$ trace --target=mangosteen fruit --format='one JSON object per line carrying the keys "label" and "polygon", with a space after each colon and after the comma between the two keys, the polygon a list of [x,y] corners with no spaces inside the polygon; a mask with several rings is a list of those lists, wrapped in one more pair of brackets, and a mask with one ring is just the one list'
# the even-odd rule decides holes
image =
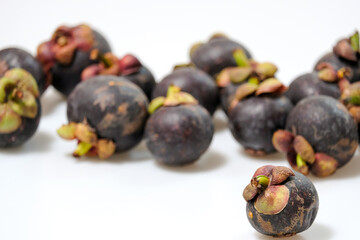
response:
{"label": "mangosteen fruit", "polygon": [[191,67],[182,67],[174,69],[172,73],[168,75],[158,83],[154,90],[152,94],[152,98],[154,98],[167,95],[168,88],[172,85],[179,87],[184,92],[191,94],[199,103],[201,105],[208,110],[211,115],[215,112],[217,106],[218,98],[218,90],[216,85],[211,76],[201,70]]}
{"label": "mangosteen fruit", "polygon": [[331,175],[339,168],[343,166],[351,160],[356,150],[358,143],[357,125],[355,121],[344,105],[337,100],[327,96],[313,96],[302,100],[294,107],[287,117],[285,130],[279,130],[274,133],[273,138],[273,143],[276,149],[287,154],[287,158],[292,168],[306,175],[310,171],[320,177],[325,177]]}
{"label": "mangosteen fruit", "polygon": [[37,83],[38,88],[40,95],[43,93],[50,83],[45,82],[45,76],[41,65],[39,61],[26,51],[22,49],[16,48],[6,48],[1,50],[0,51],[0,77],[4,76],[5,72],[13,68],[21,68],[29,72],[33,76]]}
{"label": "mangosteen fruit", "polygon": [[315,65],[315,70],[318,68],[319,64],[326,63],[330,65],[336,71],[346,68],[348,69],[348,80],[351,82],[360,81],[360,66],[359,43],[359,36],[358,32],[356,32],[348,38],[345,38],[338,41],[334,47],[332,52],[326,54],[319,59]]}
{"label": "mangosteen fruit", "polygon": [[109,44],[102,35],[85,24],[73,27],[61,26],[55,30],[50,40],[42,43],[38,46],[37,53],[37,58],[40,62],[46,75],[47,81],[51,82],[56,89],[66,96],[68,96],[75,87],[81,80],[81,73],[86,67],[94,63],[98,62],[98,54],[102,54],[111,51]]}
{"label": "mangosteen fruit", "polygon": [[241,49],[238,49],[233,52],[233,57],[236,62],[237,66],[224,68],[216,77],[216,83],[219,88],[221,105],[225,113],[228,114],[229,107],[235,96],[237,88],[244,83],[248,82],[252,82],[256,84],[268,78],[274,77],[277,71],[277,67],[273,64],[269,62],[257,62],[248,58],[245,52]]}
{"label": "mangosteen fruit", "polygon": [[144,92],[149,99],[151,99],[151,94],[153,90],[156,85],[156,82],[153,75],[147,67],[143,66],[139,60],[134,56],[130,54],[125,55],[123,58],[119,59],[114,55],[109,52],[102,55],[100,54],[98,55],[99,63],[93,64],[84,69],[81,75],[82,81],[97,75],[109,75],[122,76],[126,78],[140,87]]}
{"label": "mangosteen fruit", "polygon": [[307,230],[313,223],[316,217],[319,207],[319,198],[315,187],[311,181],[305,176],[286,167],[266,165],[257,169],[252,178],[250,183],[246,187],[243,192],[243,197],[247,202],[246,209],[247,217],[251,225],[259,232],[263,234],[275,237],[288,237]]}
{"label": "mangosteen fruit", "polygon": [[40,93],[35,78],[26,70],[19,68],[12,68],[12,69],[5,71],[2,77],[0,77],[0,148],[8,147],[19,146],[28,140],[35,132],[39,124],[41,113],[41,108],[39,99]]}
{"label": "mangosteen fruit", "polygon": [[236,92],[236,96],[231,105],[229,111],[229,127],[234,138],[245,148],[245,152],[251,155],[263,155],[276,151],[272,143],[272,136],[275,131],[285,127],[286,119],[288,114],[293,107],[290,100],[281,94],[285,91],[285,87],[281,82],[274,78],[269,78],[258,85],[251,83],[246,83],[239,86]]}
{"label": "mangosteen fruit", "polygon": [[101,75],[89,79],[79,84],[70,95],[67,102],[67,115],[69,124],[63,126],[58,129],[58,133],[62,138],[70,140],[74,139],[78,139],[78,145],[73,155],[77,157],[84,155],[96,155],[102,159],[110,157],[115,152],[122,152],[128,150],[136,145],[141,141],[147,116],[148,99],[140,88],[123,77]]}
{"label": "mangosteen fruit", "polygon": [[197,160],[208,148],[211,142],[214,132],[214,128],[211,117],[207,110],[197,103],[196,99],[186,92],[181,92],[179,87],[174,86],[170,86],[166,97],[161,96],[153,99],[149,106],[149,112],[151,115],[146,123],[145,132],[145,138],[147,147],[157,161],[163,164],[172,166],[190,164]]}
{"label": "mangosteen fruit", "polygon": [[209,41],[205,43],[197,43],[193,45],[190,51],[190,55],[191,61],[196,67],[206,72],[214,77],[224,68],[233,66],[237,66],[236,62],[233,57],[233,52],[237,49],[241,49],[244,51],[248,58],[251,58],[251,55],[247,49],[241,44],[236,42],[221,34],[216,34],[211,37]]}

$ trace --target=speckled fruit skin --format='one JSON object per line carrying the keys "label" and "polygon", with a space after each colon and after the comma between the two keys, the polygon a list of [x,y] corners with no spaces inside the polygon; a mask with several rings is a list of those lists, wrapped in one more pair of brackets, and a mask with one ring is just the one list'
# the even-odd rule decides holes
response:
{"label": "speckled fruit skin", "polygon": [[173,107],[162,107],[155,111],[150,117],[146,125],[145,134],[146,143],[148,148],[157,161],[167,165],[183,165],[191,163],[195,161],[206,151],[210,144],[214,133],[214,129],[211,117],[207,111],[202,106],[195,104],[197,105],[181,105]]}
{"label": "speckled fruit skin", "polygon": [[114,141],[116,146],[116,152],[123,152],[133,147],[141,141],[147,116],[147,111],[148,101],[145,95],[139,87],[122,77],[110,76],[96,76],[81,83],[77,86],[68,98],[67,107],[67,114],[69,122],[82,122],[85,118],[91,127],[95,128],[96,132],[100,138],[106,138]]}
{"label": "speckled fruit skin", "polygon": [[200,70],[193,68],[184,67],[184,68],[175,69],[172,73],[165,77],[155,88],[152,95],[153,98],[160,96],[166,96],[167,90],[170,85],[174,85],[180,87],[182,91],[190,93],[192,96],[198,100],[199,104],[206,108],[209,112],[212,115],[216,109],[218,101],[218,90],[216,85],[212,78],[207,74]]}
{"label": "speckled fruit skin", "polygon": [[41,115],[41,105],[39,99],[36,100],[38,107],[38,112],[35,118],[31,118],[23,117],[21,118],[22,120],[20,127],[15,131],[7,134],[1,134],[0,132],[0,148],[13,147],[19,146],[23,144],[27,141],[33,136],[37,129],[40,121]]}
{"label": "speckled fruit skin", "polygon": [[305,98],[311,96],[320,95],[324,95],[332,97],[336,99],[340,98],[340,89],[336,83],[328,83],[319,79],[317,72],[307,73],[300,76],[291,82],[287,91],[285,94],[295,105],[300,101]]}
{"label": "speckled fruit skin", "polygon": [[341,58],[337,56],[332,52],[326,54],[319,59],[315,65],[314,70],[315,70],[317,65],[322,62],[330,63],[334,68],[336,71],[344,67],[349,67],[351,71],[349,79],[351,83],[352,82],[359,81],[360,79],[360,59],[356,62],[349,61],[345,59]]}
{"label": "speckled fruit skin", "polygon": [[7,48],[0,51],[0,78],[5,72],[5,71],[9,70],[13,68],[21,68],[27,71],[32,74],[36,81],[37,82],[40,94],[44,92],[46,88],[45,77],[42,67],[38,60],[31,55],[31,54],[24,50],[17,48]]}
{"label": "speckled fruit skin", "polygon": [[198,47],[191,56],[191,62],[198,68],[208,73],[212,76],[214,76],[226,67],[237,66],[237,65],[233,57],[233,51],[236,49],[243,49],[245,52],[248,58],[251,58],[251,54],[240,44],[234,41],[224,37],[217,37],[212,39],[206,43]]}
{"label": "speckled fruit skin", "polygon": [[319,200],[317,192],[311,181],[301,173],[295,172],[295,176],[291,176],[284,182],[280,185],[285,185],[290,191],[289,201],[287,205],[280,213],[272,215],[267,215],[260,213],[255,209],[254,205],[256,198],[247,203],[246,211],[248,219],[252,226],[259,232],[266,235],[275,236],[291,236],[297,233],[304,231],[310,227],[314,221],[318,211],[319,205]]}
{"label": "speckled fruit skin", "polygon": [[237,141],[245,148],[263,151],[267,153],[275,152],[272,142],[272,136],[275,131],[279,129],[283,129],[285,126],[287,115],[293,107],[289,99],[283,96],[281,97],[261,97],[250,97],[239,102],[229,113],[229,126],[232,134]]}
{"label": "speckled fruit skin", "polygon": [[144,66],[141,66],[138,72],[129,75],[123,76],[126,78],[130,81],[134,83],[142,89],[146,95],[149,100],[151,99],[151,95],[156,85],[156,82],[153,75],[152,74],[149,69]]}
{"label": "speckled fruit skin", "polygon": [[315,152],[321,152],[329,155],[338,161],[338,168],[339,168],[346,164],[353,156],[356,150],[358,143],[357,125],[352,117],[347,110],[345,106],[338,101],[330,97],[324,96],[314,96],[302,100],[293,108],[288,117],[286,123],[286,130],[290,131],[294,134],[303,136],[310,144],[313,148]]}
{"label": "speckled fruit skin", "polygon": [[99,61],[90,60],[90,53],[92,49],[98,49],[100,54],[104,54],[111,51],[111,49],[108,43],[103,36],[94,30],[93,30],[95,41],[93,48],[89,51],[83,51],[77,50],[74,55],[73,59],[70,65],[63,65],[57,62],[56,61],[51,69],[52,79],[52,84],[58,91],[62,93],[67,97],[75,87],[81,80],[81,74],[84,69],[88,66]]}

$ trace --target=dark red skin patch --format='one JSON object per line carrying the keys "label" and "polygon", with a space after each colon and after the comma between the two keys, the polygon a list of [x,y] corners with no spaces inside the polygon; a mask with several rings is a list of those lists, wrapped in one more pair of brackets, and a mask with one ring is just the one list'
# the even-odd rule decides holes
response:
{"label": "dark red skin patch", "polygon": [[37,82],[40,94],[44,92],[47,86],[45,82],[45,76],[40,62],[29,53],[24,50],[17,48],[7,48],[0,51],[0,77],[2,77],[5,72],[3,71],[9,70],[13,68],[21,68],[27,71],[32,74],[36,81]]}
{"label": "dark red skin patch", "polygon": [[276,151],[272,143],[272,137],[274,132],[279,129],[283,129],[285,126],[285,122],[288,114],[293,107],[289,99],[285,97],[251,97],[240,101],[229,113],[229,126],[233,136],[244,148],[247,148],[264,151],[266,153],[270,153]]}
{"label": "dark red skin patch", "polygon": [[194,98],[198,100],[199,104],[206,108],[209,112],[212,115],[216,109],[218,101],[218,90],[216,85],[213,79],[209,75],[202,71],[197,69],[185,67],[174,70],[171,74],[170,74],[163,79],[158,84],[154,90],[152,96],[153,98],[161,96],[166,96],[167,90],[170,85],[174,85],[180,87],[182,91],[190,93]]}
{"label": "dark red skin patch", "polygon": [[52,84],[58,91],[62,93],[67,97],[75,87],[81,80],[81,73],[86,67],[90,65],[98,62],[98,60],[90,60],[90,52],[94,49],[98,49],[100,54],[104,54],[111,51],[111,49],[108,43],[102,35],[97,32],[93,30],[95,38],[95,42],[93,48],[88,51],[84,51],[76,50],[73,57],[72,62],[68,65],[63,65],[59,63],[55,62],[53,66],[50,71],[52,75]]}
{"label": "dark red skin patch", "polygon": [[116,146],[116,152],[123,152],[133,147],[141,141],[147,116],[147,111],[148,101],[145,95],[139,87],[122,77],[110,76],[96,76],[81,83],[77,86],[68,98],[67,112],[68,121],[81,122],[86,119],[91,127],[95,128],[97,134],[99,138],[105,138],[114,141]]}
{"label": "dark red skin patch", "polygon": [[293,104],[297,105],[296,104],[303,99],[310,96],[320,95],[324,95],[332,97],[336,99],[340,98],[340,90],[338,87],[337,83],[329,83],[321,80],[319,80],[317,72],[310,73],[304,74],[298,77],[292,81],[286,93],[285,93],[287,97],[291,100]]}
{"label": "dark red skin patch", "polygon": [[343,105],[338,101],[330,97],[324,96],[314,96],[302,100],[295,106],[287,118],[286,129],[294,134],[303,136],[310,144],[313,148],[315,152],[321,152],[329,155],[338,161],[338,168],[346,164],[354,155],[358,142],[357,126],[354,120]]}
{"label": "dark red skin patch", "polygon": [[314,70],[316,70],[317,65],[323,62],[330,63],[334,68],[337,71],[342,68],[346,67],[350,68],[350,76],[348,80],[351,82],[355,82],[360,80],[360,59],[356,62],[349,61],[345,59],[341,58],[337,56],[332,52],[326,54],[319,59],[315,65]]}
{"label": "dark red skin patch", "polygon": [[168,107],[161,107],[151,115],[146,125],[145,132],[145,139],[148,148],[158,162],[168,165],[183,165],[191,163],[195,161],[206,151],[210,144],[214,133],[214,129],[211,117],[205,109],[199,105],[178,105],[180,106]]}
{"label": "dark red skin patch", "polygon": [[123,76],[140,87],[144,92],[149,100],[151,99],[151,95],[156,85],[156,82],[153,75],[150,71],[149,69],[144,66],[141,66],[138,72],[128,75],[123,75]]}
{"label": "dark red skin patch", "polygon": [[41,115],[41,105],[39,99],[36,99],[36,100],[38,107],[38,112],[35,118],[29,118],[23,117],[21,118],[22,120],[21,124],[17,130],[13,132],[6,134],[1,134],[0,132],[0,148],[13,147],[19,146],[23,144],[31,138],[36,131],[38,127],[40,121]]}
{"label": "dark red skin patch", "polygon": [[218,73],[223,69],[227,67],[237,66],[237,65],[233,57],[233,51],[237,49],[243,49],[248,58],[251,58],[251,55],[247,49],[246,49],[240,44],[227,38],[221,37],[217,37],[198,47],[194,52],[191,57],[191,62],[198,68],[208,73],[212,76],[214,76]]}
{"label": "dark red skin patch", "polygon": [[272,215],[267,215],[260,213],[255,209],[254,204],[256,197],[247,203],[246,211],[249,222],[257,231],[263,234],[273,236],[290,236],[304,231],[310,227],[314,221],[318,211],[319,205],[319,200],[317,192],[311,181],[307,177],[295,171],[295,176],[291,176],[284,182],[280,184],[285,186],[290,190],[290,195],[288,203],[284,209],[280,213]]}
{"label": "dark red skin patch", "polygon": [[237,84],[230,82],[227,86],[220,89],[220,100],[221,106],[225,113],[228,115],[229,108],[233,99],[235,98],[237,88],[244,83],[248,82],[246,81]]}

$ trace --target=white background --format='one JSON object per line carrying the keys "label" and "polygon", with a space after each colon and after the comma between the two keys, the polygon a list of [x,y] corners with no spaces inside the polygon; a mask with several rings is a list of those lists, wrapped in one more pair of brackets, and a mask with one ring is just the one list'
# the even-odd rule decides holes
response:
{"label": "white background", "polygon": [[[226,119],[219,109],[215,115],[216,133],[210,148],[195,165],[179,168],[167,168],[155,163],[148,152],[144,143],[124,154],[118,154],[106,161],[98,161],[91,159],[74,159],[71,155],[76,143],[60,140],[55,131],[61,124],[66,123],[66,101],[51,87],[42,98],[43,114],[38,131],[31,140],[19,148],[0,150],[0,240],[26,240],[133,239],[182,239],[218,239],[272,239],[256,232],[247,221],[242,192],[256,169],[264,164],[287,165],[283,154],[274,154],[264,158],[254,158],[245,155],[242,149],[232,137],[227,127]],[[191,44],[198,41],[204,41],[214,32],[221,31],[244,44],[258,61],[273,61],[280,69],[277,77],[287,84],[298,75],[311,70],[317,59],[332,48],[338,38],[350,35],[359,25],[359,1],[267,1],[195,1],[185,0],[176,2],[155,0],[145,1],[18,1],[0,0],[0,47],[19,46],[35,54],[37,45],[50,37],[55,28],[61,24],[88,23],[107,37],[115,53],[121,56],[129,52],[135,54],[152,70],[158,81],[171,71],[174,64],[188,61],[188,51]],[[334,175],[325,179],[321,179],[311,176],[320,196],[320,209],[312,228],[290,239],[352,239],[357,238],[360,220],[359,194],[360,176],[360,157],[358,152],[353,160]]]}

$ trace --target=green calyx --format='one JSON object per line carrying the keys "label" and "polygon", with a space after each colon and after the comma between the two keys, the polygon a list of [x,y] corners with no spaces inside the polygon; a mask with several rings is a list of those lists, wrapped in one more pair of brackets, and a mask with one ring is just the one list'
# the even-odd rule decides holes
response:
{"label": "green calyx", "polygon": [[38,87],[36,81],[30,73],[20,68],[13,68],[15,69],[8,70],[0,80],[0,103],[1,107],[0,116],[0,133],[9,133],[15,131],[21,124],[21,117],[34,118],[37,116],[38,110],[38,104],[36,99],[39,95]]}
{"label": "green calyx", "polygon": [[350,43],[352,48],[355,52],[359,51],[359,33],[356,31],[350,38]]}
{"label": "green calyx", "polygon": [[301,168],[302,167],[306,167],[307,165],[306,160],[305,162],[299,154],[297,154],[296,159],[296,163],[297,167]]}
{"label": "green calyx", "polygon": [[233,57],[235,61],[239,67],[246,67],[250,66],[250,62],[243,49],[236,49],[233,53]]}
{"label": "green calyx", "polygon": [[198,104],[198,102],[191,94],[184,92],[182,92],[180,88],[176,86],[172,85],[168,88],[166,97],[161,96],[156,98],[151,101],[148,108],[148,112],[151,114],[155,112],[158,109],[163,106],[176,106],[182,104]]}

